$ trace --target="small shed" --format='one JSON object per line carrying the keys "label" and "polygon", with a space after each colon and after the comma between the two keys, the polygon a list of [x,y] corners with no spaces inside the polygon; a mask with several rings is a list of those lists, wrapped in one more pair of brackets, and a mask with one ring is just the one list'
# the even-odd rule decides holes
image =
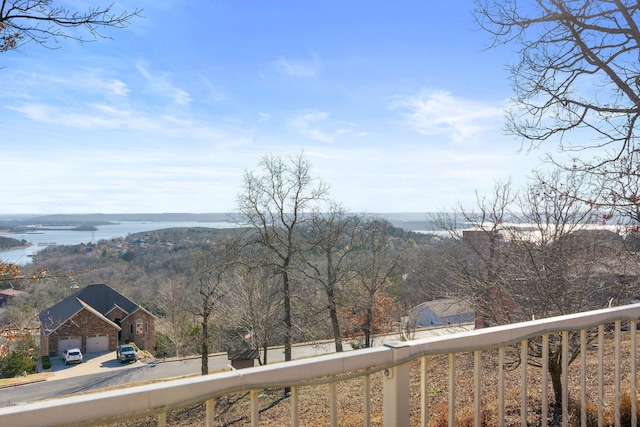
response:
{"label": "small shed", "polygon": [[415,327],[421,327],[442,326],[474,322],[475,316],[473,308],[467,303],[453,299],[438,299],[436,300],[424,302],[410,310],[410,320]]}
{"label": "small shed", "polygon": [[242,369],[246,368],[253,367],[255,363],[255,359],[259,359],[259,351],[256,349],[251,349],[247,350],[227,350],[228,358],[231,362],[231,366],[235,369]]}

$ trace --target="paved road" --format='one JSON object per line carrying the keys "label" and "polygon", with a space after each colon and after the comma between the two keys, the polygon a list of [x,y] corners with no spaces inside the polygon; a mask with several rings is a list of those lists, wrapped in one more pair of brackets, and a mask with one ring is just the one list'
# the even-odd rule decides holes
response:
{"label": "paved road", "polygon": [[[2,407],[58,397],[100,389],[117,387],[126,384],[194,375],[199,375],[201,368],[201,358],[177,359],[153,359],[127,364],[122,364],[116,360],[115,351],[110,353],[85,355],[85,362],[79,365],[65,366],[60,358],[52,358],[53,374],[47,380],[8,388],[0,389],[0,407]],[[334,352],[334,345],[330,343],[295,345],[292,350],[292,357],[296,359]],[[452,327],[423,330],[415,333],[414,339],[437,335],[443,335],[470,329],[470,327]],[[209,371],[229,370],[227,354],[216,354],[209,357]],[[269,349],[268,362],[279,362],[284,360],[283,348]],[[398,335],[390,335],[383,338],[377,338],[373,345],[381,345],[386,342],[398,340]]]}

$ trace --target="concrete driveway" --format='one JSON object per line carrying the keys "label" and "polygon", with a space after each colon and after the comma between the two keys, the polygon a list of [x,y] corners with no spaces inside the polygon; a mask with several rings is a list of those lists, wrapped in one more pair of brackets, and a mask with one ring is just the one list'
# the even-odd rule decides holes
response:
{"label": "concrete driveway", "polygon": [[79,364],[75,364],[65,365],[61,357],[51,358],[53,376],[49,377],[48,380],[60,379],[115,370],[122,370],[137,366],[144,362],[138,361],[124,364],[117,360],[115,351],[103,353],[91,353],[83,355],[83,362]]}

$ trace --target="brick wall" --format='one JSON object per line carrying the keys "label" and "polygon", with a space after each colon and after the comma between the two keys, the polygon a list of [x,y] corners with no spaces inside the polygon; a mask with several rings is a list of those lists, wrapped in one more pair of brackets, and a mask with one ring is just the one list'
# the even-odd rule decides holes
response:
{"label": "brick wall", "polygon": [[121,321],[121,339],[124,341],[134,342],[140,349],[146,350],[153,354],[155,350],[155,317],[140,308]]}
{"label": "brick wall", "polygon": [[[48,355],[53,356],[58,356],[58,345],[60,337],[82,337],[81,351],[86,353],[86,337],[91,335],[106,334],[109,336],[109,350],[116,350],[117,344],[118,331],[114,326],[109,324],[89,310],[83,309],[46,338],[40,341],[44,348],[45,342],[48,349]],[[44,354],[44,349],[41,349],[41,353]]]}

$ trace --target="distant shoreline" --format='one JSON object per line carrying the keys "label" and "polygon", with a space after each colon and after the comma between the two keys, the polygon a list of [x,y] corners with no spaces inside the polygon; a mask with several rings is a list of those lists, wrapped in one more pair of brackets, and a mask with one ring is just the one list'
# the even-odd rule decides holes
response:
{"label": "distant shoreline", "polygon": [[33,246],[33,244],[26,244],[28,245],[23,245],[14,247],[4,248],[0,248],[0,252],[3,252],[16,250],[25,249],[29,247]]}

